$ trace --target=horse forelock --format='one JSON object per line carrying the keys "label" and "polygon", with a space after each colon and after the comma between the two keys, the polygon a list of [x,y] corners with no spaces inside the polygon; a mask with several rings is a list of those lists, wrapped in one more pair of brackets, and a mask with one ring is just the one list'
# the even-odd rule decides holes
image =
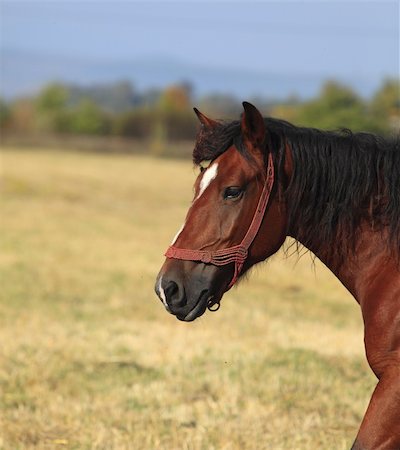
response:
{"label": "horse forelock", "polygon": [[[227,150],[241,135],[240,124],[239,120],[227,123],[219,121],[217,126],[211,128],[202,126],[198,132],[196,137],[196,141],[192,157],[195,165],[199,165],[204,161],[211,161],[215,159]],[[237,146],[241,148],[243,146],[239,145]]]}

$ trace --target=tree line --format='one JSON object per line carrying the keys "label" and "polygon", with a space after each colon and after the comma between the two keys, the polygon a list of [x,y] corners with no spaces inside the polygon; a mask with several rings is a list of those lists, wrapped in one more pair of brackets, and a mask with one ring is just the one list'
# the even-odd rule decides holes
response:
{"label": "tree line", "polygon": [[[0,126],[2,132],[28,135],[37,134],[116,136],[161,142],[168,141],[190,140],[194,138],[198,124],[191,107],[195,105],[211,117],[229,119],[238,118],[241,110],[241,102],[233,96],[216,94],[207,96],[194,100],[193,89],[189,83],[182,83],[160,90],[154,89],[139,93],[128,81],[113,84],[86,88],[58,83],[47,84],[36,96],[16,99],[8,102],[0,99]],[[298,125],[327,129],[349,128],[355,131],[368,131],[381,134],[398,133],[400,129],[400,80],[389,79],[384,81],[375,93],[370,99],[364,99],[349,87],[335,81],[328,81],[324,84],[316,97],[307,101],[300,101],[297,97],[293,96],[283,101],[268,101],[262,98],[246,99],[257,105],[264,115],[285,119]]]}

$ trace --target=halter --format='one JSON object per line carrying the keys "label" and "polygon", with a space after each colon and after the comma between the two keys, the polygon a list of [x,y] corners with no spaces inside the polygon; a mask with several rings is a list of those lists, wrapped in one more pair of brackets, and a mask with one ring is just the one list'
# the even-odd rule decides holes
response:
{"label": "halter", "polygon": [[274,167],[272,155],[273,154],[269,153],[267,172],[267,177],[254,214],[252,221],[246,234],[240,244],[225,249],[205,251],[207,250],[195,250],[175,247],[172,245],[168,248],[165,254],[166,257],[181,260],[200,261],[206,264],[212,264],[216,266],[223,266],[234,262],[234,274],[227,290],[229,290],[236,282],[241,272],[248,255],[248,250],[258,232],[266,210],[274,182]]}

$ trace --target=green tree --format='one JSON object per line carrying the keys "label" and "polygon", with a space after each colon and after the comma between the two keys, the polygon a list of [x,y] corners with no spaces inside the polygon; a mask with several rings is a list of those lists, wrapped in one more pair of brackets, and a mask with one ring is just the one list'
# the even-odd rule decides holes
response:
{"label": "green tree", "polygon": [[52,83],[44,88],[39,94],[35,103],[37,115],[37,126],[39,130],[50,132],[60,132],[67,131],[69,124],[68,125],[69,117],[67,109],[68,91],[64,86],[58,83]]}
{"label": "green tree", "polygon": [[400,131],[400,80],[389,79],[384,81],[382,85],[373,98],[371,102],[371,113],[375,122],[383,132],[390,132],[392,129]]}
{"label": "green tree", "polygon": [[318,98],[305,103],[298,109],[297,116],[297,122],[306,126],[310,126],[325,129],[329,129],[348,128],[354,130],[367,130],[371,129],[371,121],[368,114],[367,105],[362,99],[349,88],[334,81],[329,81],[324,85]]}
{"label": "green tree", "polygon": [[97,105],[91,99],[82,99],[77,108],[71,111],[70,126],[70,131],[79,134],[104,134],[108,132],[109,128],[107,119],[105,115]]}
{"label": "green tree", "polygon": [[10,122],[11,114],[9,106],[4,100],[0,98],[0,129],[4,130]]}

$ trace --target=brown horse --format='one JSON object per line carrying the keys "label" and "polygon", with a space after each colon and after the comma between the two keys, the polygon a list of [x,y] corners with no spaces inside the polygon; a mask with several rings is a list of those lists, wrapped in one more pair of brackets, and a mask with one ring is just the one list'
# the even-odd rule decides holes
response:
{"label": "brown horse", "polygon": [[[156,280],[156,291],[167,310],[181,320],[191,321],[203,314],[207,308],[218,307],[223,294],[253,265],[268,258],[281,247],[286,237],[290,236],[310,250],[325,263],[356,299],[361,308],[365,327],[365,346],[368,363],[379,380],[359,430],[353,449],[400,449],[400,147],[399,139],[391,141],[366,133],[352,133],[348,130],[336,133],[296,127],[284,121],[263,118],[257,109],[249,103],[243,103],[244,111],[241,121],[226,123],[212,120],[195,110],[202,124],[193,154],[194,163],[200,166],[200,173],[196,181],[194,198],[183,226],[174,239],[166,254],[167,258]],[[206,168],[200,165],[209,162]]]}

